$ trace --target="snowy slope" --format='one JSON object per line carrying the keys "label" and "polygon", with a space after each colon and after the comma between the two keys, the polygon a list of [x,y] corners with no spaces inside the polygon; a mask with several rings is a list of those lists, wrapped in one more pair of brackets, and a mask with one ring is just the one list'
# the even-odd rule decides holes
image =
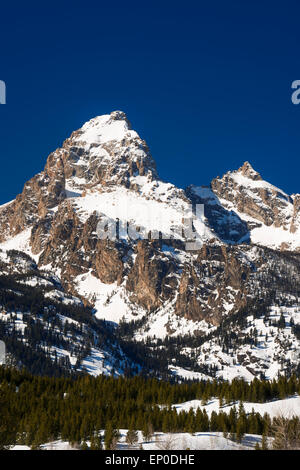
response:
{"label": "snowy slope", "polygon": [[[251,413],[253,409],[262,416],[266,413],[272,418],[280,416],[290,419],[294,416],[300,416],[300,397],[297,395],[281,400],[275,400],[271,402],[263,403],[242,402],[246,413]],[[188,411],[191,409],[196,410],[199,408],[206,411],[209,417],[213,411],[217,413],[221,411],[228,413],[235,406],[238,410],[239,402],[228,405],[224,405],[220,408],[218,399],[213,399],[209,400],[208,405],[203,405],[200,400],[192,400],[184,403],[173,405],[177,412],[183,411]]]}

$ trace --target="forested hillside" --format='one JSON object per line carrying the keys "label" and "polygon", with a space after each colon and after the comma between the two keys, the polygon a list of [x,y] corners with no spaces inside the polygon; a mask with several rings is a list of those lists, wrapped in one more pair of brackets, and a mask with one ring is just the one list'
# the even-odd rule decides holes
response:
{"label": "forested hillside", "polygon": [[[243,401],[260,402],[292,396],[296,393],[300,394],[300,379],[295,376],[280,379],[272,382],[255,380],[250,384],[236,379],[231,383],[216,381],[208,383],[204,381],[175,384],[139,376],[132,378],[116,378],[100,376],[96,378],[89,376],[74,378],[54,378],[33,376],[27,372],[0,366],[0,435],[2,448],[17,444],[25,444],[36,448],[43,443],[61,439],[81,446],[87,441],[91,442],[92,448],[102,448],[100,431],[105,429],[105,447],[109,449],[120,428],[133,431],[141,430],[147,438],[155,431],[159,431],[175,433],[179,432],[220,431],[233,440],[240,441],[244,433],[257,434],[273,437],[276,418],[272,420],[268,414],[262,415],[254,410],[250,413],[245,412]],[[221,408],[227,404],[235,404],[229,411],[212,412],[210,416],[199,408],[195,410],[177,412],[172,404],[200,398],[204,404],[213,397],[218,397]],[[291,416],[288,425],[291,433],[299,427],[299,418]]]}

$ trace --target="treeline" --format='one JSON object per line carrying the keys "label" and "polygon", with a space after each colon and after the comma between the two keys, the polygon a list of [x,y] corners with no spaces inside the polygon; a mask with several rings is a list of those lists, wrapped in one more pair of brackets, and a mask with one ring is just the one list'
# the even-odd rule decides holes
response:
{"label": "treeline", "polygon": [[[138,376],[131,378],[121,377],[117,378],[101,376],[96,378],[89,376],[74,378],[61,377],[57,378],[34,376],[25,371],[21,371],[1,366],[0,371],[0,447],[4,447],[18,443],[36,447],[43,443],[58,439],[79,443],[99,437],[100,430],[111,428],[118,429],[131,429],[147,430],[150,425],[153,431],[174,432],[184,432],[219,431],[240,440],[244,433],[259,434],[271,433],[272,423],[268,415],[261,416],[254,411],[247,415],[242,405],[235,406],[237,401],[262,402],[276,398],[283,398],[300,392],[300,379],[295,376],[279,378],[270,382],[254,380],[251,384],[237,378],[230,383],[217,381],[207,382],[203,381],[175,384]],[[194,399],[201,399],[204,406],[211,397],[219,397],[220,413],[213,412],[209,418],[205,411],[195,410],[177,412],[171,405]],[[223,405],[234,405],[229,413],[222,411]]]}

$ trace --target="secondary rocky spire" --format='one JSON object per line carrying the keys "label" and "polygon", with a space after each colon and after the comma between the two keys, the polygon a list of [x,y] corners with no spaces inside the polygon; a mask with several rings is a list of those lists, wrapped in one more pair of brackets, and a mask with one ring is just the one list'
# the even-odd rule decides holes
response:
{"label": "secondary rocky spire", "polygon": [[236,171],[244,176],[249,178],[253,180],[262,180],[262,179],[259,173],[254,170],[251,164],[247,161],[245,161],[243,165]]}

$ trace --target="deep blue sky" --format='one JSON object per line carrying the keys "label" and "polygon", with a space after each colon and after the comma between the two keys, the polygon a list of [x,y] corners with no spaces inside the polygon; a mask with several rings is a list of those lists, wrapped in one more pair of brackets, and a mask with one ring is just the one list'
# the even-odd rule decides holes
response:
{"label": "deep blue sky", "polygon": [[239,167],[247,159],[264,177],[289,193],[300,192],[300,107],[291,103],[291,82],[300,78],[300,4],[295,1],[183,1],[75,1],[1,3],[0,25],[1,57],[0,78],[7,84],[7,105],[0,105],[0,151],[1,159],[0,204],[13,199],[28,179],[43,168],[48,154],[60,145],[70,133],[92,117],[119,109],[126,112],[133,126],[148,143],[157,164],[161,177],[183,187],[189,184],[208,184],[213,177]]}

